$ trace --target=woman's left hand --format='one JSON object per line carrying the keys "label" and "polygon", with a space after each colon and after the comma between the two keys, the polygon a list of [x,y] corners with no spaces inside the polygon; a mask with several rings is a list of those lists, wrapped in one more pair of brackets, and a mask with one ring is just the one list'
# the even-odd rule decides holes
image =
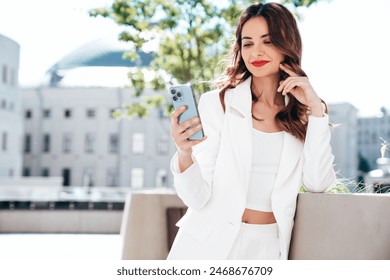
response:
{"label": "woman's left hand", "polygon": [[308,78],[304,76],[300,76],[294,72],[292,68],[284,64],[280,64],[280,69],[285,72],[290,76],[285,80],[281,82],[277,90],[277,91],[282,93],[284,96],[288,93],[290,93],[301,103],[307,106],[311,114],[318,116],[323,116],[323,108],[321,100],[316,93],[310,83]]}

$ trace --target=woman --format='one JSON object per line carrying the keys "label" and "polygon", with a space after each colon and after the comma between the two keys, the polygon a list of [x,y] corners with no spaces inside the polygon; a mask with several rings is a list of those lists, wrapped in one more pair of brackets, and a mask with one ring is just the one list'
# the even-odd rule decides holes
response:
{"label": "woman", "polygon": [[[217,90],[202,95],[198,106],[202,123],[196,118],[179,125],[178,117],[186,108],[177,109],[171,116],[171,134],[178,150],[172,159],[171,166],[177,193],[188,207],[187,213],[177,224],[180,228],[167,259],[287,259],[294,219],[297,195],[302,185],[310,192],[323,192],[334,183],[333,157],[330,145],[330,130],[326,107],[314,90],[300,65],[302,48],[300,35],[294,17],[283,5],[272,3],[251,5],[242,14],[236,32],[236,40],[231,53],[231,66],[227,67],[223,78],[219,81]],[[188,137],[203,128],[206,136],[203,140],[189,142]]]}

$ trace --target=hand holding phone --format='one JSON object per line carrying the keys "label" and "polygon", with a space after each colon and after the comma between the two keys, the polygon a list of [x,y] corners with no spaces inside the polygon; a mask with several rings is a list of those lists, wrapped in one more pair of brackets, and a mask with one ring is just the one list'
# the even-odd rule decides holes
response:
{"label": "hand holding phone", "polygon": [[[176,110],[184,105],[187,109],[180,115],[178,119],[180,124],[186,121],[195,117],[199,117],[196,100],[191,86],[192,85],[186,84],[182,85],[177,85],[169,87],[169,90],[174,108]],[[204,138],[204,133],[202,128],[196,132],[189,137],[188,140],[200,140]]]}

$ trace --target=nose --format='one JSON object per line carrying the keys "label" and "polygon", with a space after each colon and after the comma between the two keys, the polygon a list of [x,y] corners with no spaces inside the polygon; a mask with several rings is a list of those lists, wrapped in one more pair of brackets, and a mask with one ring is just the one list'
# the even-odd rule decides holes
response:
{"label": "nose", "polygon": [[263,56],[264,54],[264,50],[262,46],[260,45],[262,44],[256,44],[254,48],[253,47],[253,51],[252,55],[254,58]]}

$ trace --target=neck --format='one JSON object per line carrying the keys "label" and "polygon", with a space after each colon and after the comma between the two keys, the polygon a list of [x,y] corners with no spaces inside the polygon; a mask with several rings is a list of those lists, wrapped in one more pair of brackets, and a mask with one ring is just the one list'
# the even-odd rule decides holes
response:
{"label": "neck", "polygon": [[282,95],[277,92],[278,85],[279,81],[279,79],[275,77],[256,77],[252,76],[252,84],[251,86],[253,94],[257,97],[257,102],[262,102],[268,105],[283,104],[283,99]]}

